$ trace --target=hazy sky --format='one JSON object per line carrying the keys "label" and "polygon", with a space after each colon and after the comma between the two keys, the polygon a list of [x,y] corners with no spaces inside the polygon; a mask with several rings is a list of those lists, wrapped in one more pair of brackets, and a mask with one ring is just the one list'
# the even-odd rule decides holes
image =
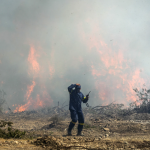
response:
{"label": "hazy sky", "polygon": [[[150,60],[150,41],[150,0],[96,0],[36,0],[0,0],[0,67],[1,71],[0,76],[1,87],[7,94],[5,97],[9,106],[14,110],[19,110],[34,109],[42,107],[56,105],[59,100],[60,104],[66,101],[66,105],[69,101],[69,95],[66,88],[71,84],[80,83],[82,87],[81,91],[86,95],[91,90],[89,104],[93,106],[101,104],[107,104],[113,101],[127,104],[135,100],[133,88],[140,88],[145,83],[148,89],[150,86],[149,80],[150,72],[149,68]],[[22,105],[22,109],[18,108]]]}

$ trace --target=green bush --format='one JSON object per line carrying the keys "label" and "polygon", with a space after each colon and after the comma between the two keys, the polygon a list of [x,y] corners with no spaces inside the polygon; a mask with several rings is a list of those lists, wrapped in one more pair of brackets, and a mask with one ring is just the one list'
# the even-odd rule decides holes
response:
{"label": "green bush", "polygon": [[12,126],[13,123],[11,122],[0,121],[0,128],[1,126],[0,133],[0,138],[20,138],[25,135],[26,132],[24,131],[20,131],[17,129],[13,129]]}

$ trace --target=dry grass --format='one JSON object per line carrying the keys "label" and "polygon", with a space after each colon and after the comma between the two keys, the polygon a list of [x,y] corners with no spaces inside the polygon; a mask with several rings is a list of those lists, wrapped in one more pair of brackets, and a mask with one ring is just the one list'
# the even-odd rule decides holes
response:
{"label": "dry grass", "polygon": [[86,120],[84,124],[84,129],[91,128],[95,128],[95,127],[92,122],[93,121]]}
{"label": "dry grass", "polygon": [[60,117],[58,114],[53,116],[49,119],[49,121],[53,121],[53,124],[57,124],[62,122],[60,121],[64,121],[64,118]]}

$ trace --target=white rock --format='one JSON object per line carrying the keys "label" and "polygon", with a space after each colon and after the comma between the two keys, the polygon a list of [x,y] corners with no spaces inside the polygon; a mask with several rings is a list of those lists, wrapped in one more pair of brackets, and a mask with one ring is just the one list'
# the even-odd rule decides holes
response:
{"label": "white rock", "polygon": [[18,141],[14,141],[15,145],[16,144],[20,143]]}

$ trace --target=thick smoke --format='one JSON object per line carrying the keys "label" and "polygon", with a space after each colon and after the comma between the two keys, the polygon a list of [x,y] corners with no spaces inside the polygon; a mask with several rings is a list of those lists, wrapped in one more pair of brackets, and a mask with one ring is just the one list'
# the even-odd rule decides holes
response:
{"label": "thick smoke", "polygon": [[142,1],[138,0],[112,0],[78,0],[74,1],[66,0],[57,0],[53,1],[45,0],[12,0],[1,0],[0,11],[1,20],[0,25],[0,67],[1,71],[0,76],[1,87],[6,93],[6,99],[9,106],[14,110],[24,104],[24,109],[34,109],[42,107],[56,105],[58,101],[62,104],[64,102],[68,103],[69,99],[69,95],[66,88],[73,83],[80,83],[82,87],[82,91],[84,95],[91,91],[89,104],[93,106],[100,104],[106,104],[115,101],[127,104],[135,99],[133,88],[140,87],[145,83],[149,88],[149,59],[150,35],[149,31],[150,21],[150,4],[149,0]]}

